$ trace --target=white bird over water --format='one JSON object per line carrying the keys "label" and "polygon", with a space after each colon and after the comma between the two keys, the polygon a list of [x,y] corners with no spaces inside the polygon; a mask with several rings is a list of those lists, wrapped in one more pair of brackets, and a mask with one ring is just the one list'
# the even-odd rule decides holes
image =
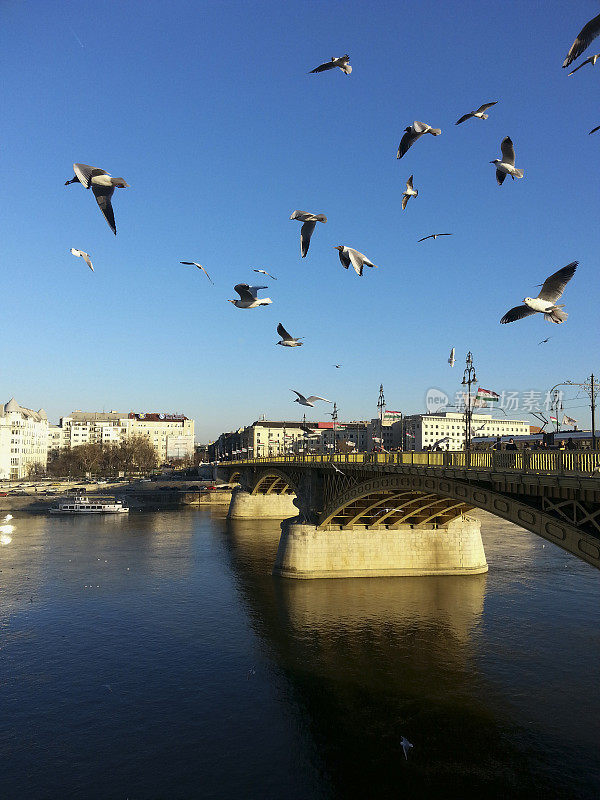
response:
{"label": "white bird over water", "polygon": [[587,64],[592,64],[590,65],[595,66],[596,62],[600,58],[600,54],[596,54],[589,57],[583,61],[583,62],[570,72],[567,74],[570,76]]}
{"label": "white bird over water", "polygon": [[85,252],[75,248],[71,248],[70,251],[73,255],[77,257],[81,257],[89,267],[91,271],[95,271],[94,270],[89,254]]}
{"label": "white bird over water", "polygon": [[291,336],[283,326],[280,322],[277,327],[277,333],[282,337],[281,341],[275,343],[287,347],[293,347],[302,346],[303,343],[299,340],[305,337],[299,337],[295,338]]}
{"label": "white bird over water", "polygon": [[411,175],[408,180],[406,184],[406,189],[403,194],[402,203],[402,209],[405,210],[407,204],[410,197],[418,197],[418,190],[413,189],[413,175]]}
{"label": "white bird over water", "polygon": [[203,272],[212,284],[214,285],[214,283],[207,271],[202,265],[196,262],[182,262],[184,261],[180,262],[182,265],[192,265],[196,267]]}
{"label": "white bird over water", "polygon": [[3,523],[7,523],[14,518],[12,514],[8,514],[4,516],[2,520]]}
{"label": "white bird over water", "polygon": [[408,760],[408,751],[414,747],[412,743],[410,743],[403,735],[401,738],[401,744],[405,757],[406,760]]}
{"label": "white bird over water", "polygon": [[311,71],[307,74],[318,73],[339,67],[344,73],[348,75],[352,72],[352,67],[348,64],[350,56],[346,54],[340,57],[331,57],[331,61],[323,63]]}
{"label": "white bird over water", "polygon": [[514,181],[515,177],[520,179],[524,177],[524,171],[515,167],[515,152],[513,142],[507,135],[501,142],[502,159],[495,159],[490,162],[496,165],[496,176],[498,184],[501,186],[508,173]]}
{"label": "white bird over water", "polygon": [[426,240],[432,238],[435,240],[440,236],[447,236],[454,235],[451,233],[435,233],[422,238],[417,241],[421,242]]}
{"label": "white bird over water", "polygon": [[111,198],[115,188],[126,188],[130,185],[122,178],[113,178],[104,170],[80,163],[74,163],[73,167],[75,174],[74,178],[65,182],[65,186],[73,183],[80,182],[87,190],[91,187],[99,207],[103,214],[112,231],[116,236],[116,226],[111,202]]}
{"label": "white bird over water", "polygon": [[254,272],[257,273],[263,274],[273,279],[273,280],[277,280],[277,278],[266,271],[262,269],[253,269]]}
{"label": "white bird over water", "polygon": [[591,20],[582,28],[570,49],[561,67],[566,68],[584,52],[591,43],[600,33],[600,14]]}
{"label": "white bird over water", "polygon": [[339,253],[339,257],[343,267],[348,269],[351,264],[358,275],[362,277],[364,265],[374,268],[379,268],[375,264],[370,261],[365,255],[354,249],[347,246],[340,245],[335,247]]}
{"label": "white bird over water", "polygon": [[453,367],[455,363],[455,349],[456,348],[452,347],[449,358],[448,357],[448,362],[451,367]]}
{"label": "white bird over water", "polygon": [[328,218],[323,214],[313,214],[309,212],[304,212],[299,210],[295,210],[290,217],[290,220],[297,220],[303,222],[301,229],[301,258],[306,257],[310,245],[310,241],[317,222],[326,223]]}
{"label": "white bird over water", "polygon": [[525,297],[523,301],[524,305],[518,306],[511,309],[500,320],[501,324],[509,323],[537,313],[543,313],[546,320],[557,324],[563,323],[568,317],[567,312],[562,311],[563,305],[556,306],[556,302],[562,295],[568,282],[573,276],[579,263],[575,261],[557,271],[546,279],[537,298]]}
{"label": "white bird over water", "polygon": [[401,140],[397,153],[397,159],[402,158],[411,146],[422,136],[427,133],[437,136],[441,134],[441,129],[436,129],[425,123],[414,121],[412,125],[405,128],[405,132]]}
{"label": "white bird over water", "polygon": [[227,300],[238,308],[247,309],[271,304],[272,300],[269,298],[257,298],[257,292],[261,289],[269,288],[265,286],[250,286],[244,283],[235,285],[234,289],[240,296],[240,300]]}
{"label": "white bird over water", "polygon": [[323,401],[329,403],[332,401],[326,399],[319,396],[312,396],[306,397],[301,394],[295,390],[289,389],[296,394],[297,394],[297,398],[293,400],[304,406],[314,407],[315,401]]}
{"label": "white bird over water", "polygon": [[491,107],[499,101],[493,101],[482,105],[476,110],[462,116],[454,125],[458,125],[462,123],[471,118],[478,118],[483,120],[487,119],[489,115],[484,112]]}

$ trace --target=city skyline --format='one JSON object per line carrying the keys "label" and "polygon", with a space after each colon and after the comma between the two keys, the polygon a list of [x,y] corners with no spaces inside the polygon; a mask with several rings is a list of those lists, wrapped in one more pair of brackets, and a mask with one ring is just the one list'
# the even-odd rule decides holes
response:
{"label": "city skyline", "polygon": [[[552,2],[543,17],[523,1],[510,6],[511,46],[490,35],[489,21],[498,10],[491,2],[462,4],[462,12],[430,1],[409,9],[383,2],[365,16],[363,3],[311,8],[311,41],[296,10],[267,1],[264,16],[240,4],[202,6],[123,3],[106,9],[90,2],[58,6],[34,2],[3,7],[3,72],[7,80],[6,115],[14,121],[3,137],[4,184],[11,187],[4,245],[10,291],[3,292],[2,390],[27,407],[44,407],[53,422],[73,409],[180,410],[195,421],[200,442],[265,415],[276,420],[294,416],[290,388],[335,399],[345,420],[374,417],[379,383],[384,384],[389,405],[409,413],[424,412],[427,389],[439,388],[451,397],[460,389],[465,352],[472,350],[481,385],[497,392],[544,392],[561,380],[583,381],[594,369],[592,342],[598,338],[596,262],[599,236],[593,204],[584,201],[597,193],[590,161],[598,153],[598,140],[586,134],[598,121],[587,99],[596,76],[590,67],[569,78],[559,65],[578,29],[591,15],[589,2],[571,6],[572,30],[556,24],[562,4]],[[552,327],[535,318],[500,328],[500,316],[554,270],[576,259],[580,265],[563,298],[570,316],[566,324]],[[75,161],[97,164],[131,184],[114,197],[118,234],[115,240],[92,199],[80,186],[63,187]],[[237,282],[262,283],[251,269],[266,269],[278,278],[265,280],[273,305],[245,312],[225,303]],[[511,135],[525,179],[497,186],[491,164],[505,135]],[[328,215],[301,260],[298,225],[288,219],[296,208]],[[395,155],[403,130],[417,118],[443,129],[441,137],[424,137],[398,162]],[[378,266],[359,277],[341,268],[334,246],[342,242],[368,254]],[[348,52],[353,73],[305,74],[332,55]],[[276,348],[278,322],[305,340],[303,348]],[[587,401],[573,392],[565,411],[589,428]],[[457,118],[486,101],[498,101],[485,122],[474,118],[456,128]],[[400,197],[412,173],[419,193],[402,213]],[[429,58],[411,63],[411,48],[425,36]],[[178,262],[187,259],[204,264],[216,285]],[[95,272],[69,253],[71,246],[90,252]],[[454,233],[449,238],[416,242],[439,229]],[[98,103],[109,110],[101,125],[92,110]],[[454,370],[446,362],[451,346],[458,352]],[[554,158],[567,127],[569,146]],[[532,26],[544,48],[530,46]],[[108,59],[97,41],[112,41]],[[576,184],[577,195],[562,190]]]}

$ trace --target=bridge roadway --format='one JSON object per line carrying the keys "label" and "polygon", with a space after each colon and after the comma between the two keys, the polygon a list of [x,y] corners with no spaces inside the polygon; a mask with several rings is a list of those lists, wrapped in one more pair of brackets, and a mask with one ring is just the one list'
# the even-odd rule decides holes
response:
{"label": "bridge roadway", "polygon": [[219,462],[218,475],[239,483],[242,490],[250,495],[295,494],[294,504],[299,510],[298,523],[311,523],[319,531],[364,529],[368,531],[441,528],[458,519],[464,520],[469,509],[480,508],[529,530],[600,569],[600,451],[551,451],[502,452],[489,451],[453,452],[358,453],[331,456],[313,455],[278,456]]}

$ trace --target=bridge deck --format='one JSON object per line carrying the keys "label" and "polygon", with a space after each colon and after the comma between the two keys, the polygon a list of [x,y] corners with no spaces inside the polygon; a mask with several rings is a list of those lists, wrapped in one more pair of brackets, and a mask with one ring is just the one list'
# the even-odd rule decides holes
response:
{"label": "bridge deck", "polygon": [[354,465],[368,464],[394,465],[443,468],[458,468],[462,470],[481,472],[510,472],[549,475],[564,475],[583,476],[600,478],[600,451],[528,451],[506,452],[486,451],[456,452],[452,451],[434,452],[429,451],[421,452],[410,451],[397,453],[366,453],[327,455],[295,455],[263,457],[221,462],[223,466],[272,464],[276,463],[305,465],[329,463]]}

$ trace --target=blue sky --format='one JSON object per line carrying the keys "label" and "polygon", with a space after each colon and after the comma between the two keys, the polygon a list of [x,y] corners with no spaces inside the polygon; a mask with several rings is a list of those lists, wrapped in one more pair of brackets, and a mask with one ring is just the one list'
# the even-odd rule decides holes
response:
{"label": "blue sky", "polygon": [[[431,2],[226,2],[43,2],[4,0],[0,5],[2,96],[1,157],[3,177],[1,395],[31,407],[45,407],[52,421],[74,409],[165,410],[194,416],[199,441],[255,420],[261,412],[272,418],[301,418],[289,387],[337,400],[341,420],[375,416],[379,383],[384,384],[388,407],[412,413],[424,410],[426,389],[437,386],[452,395],[459,386],[466,350],[473,352],[481,385],[497,391],[544,391],[561,380],[583,380],[598,364],[600,134],[587,135],[600,121],[599,68],[585,67],[570,78],[560,66],[579,29],[598,12],[598,2]],[[552,272],[575,259],[581,263],[563,298],[570,318],[563,326],[549,325],[539,316],[501,327],[498,319]],[[114,238],[89,193],[78,185],[65,187],[75,160],[97,166],[126,179],[132,188],[116,190],[113,200],[118,230]],[[245,312],[227,303],[237,282],[259,282],[251,267],[265,268],[279,278],[266,282],[273,305]],[[492,164],[504,135],[511,135],[525,179],[497,186]],[[294,208],[328,215],[315,232],[307,259],[299,258],[299,224],[288,219]],[[443,129],[441,137],[422,137],[400,162],[395,153],[404,128],[416,118]],[[342,269],[334,245],[355,246],[380,267],[359,277]],[[331,57],[349,52],[353,74],[306,72]],[[306,342],[302,348],[276,348],[278,321]],[[453,125],[462,114],[494,99],[489,120]],[[411,173],[420,195],[401,211],[401,194]],[[213,287],[198,270],[179,265],[179,260],[199,260],[216,280]],[[90,252],[96,273],[68,252],[72,246]],[[418,244],[416,239],[439,230],[454,236]],[[586,424],[584,400],[566,402]],[[457,364],[452,371],[446,362],[451,345],[456,347]]]}

